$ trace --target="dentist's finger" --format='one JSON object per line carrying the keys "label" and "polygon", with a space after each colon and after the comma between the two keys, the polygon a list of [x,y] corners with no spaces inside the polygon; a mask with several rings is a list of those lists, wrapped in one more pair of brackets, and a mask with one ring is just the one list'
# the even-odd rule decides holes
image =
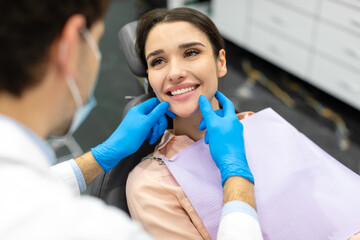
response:
{"label": "dentist's finger", "polygon": [[149,140],[150,140],[152,133],[152,129],[150,129],[150,131],[148,133],[146,138],[144,139]]}
{"label": "dentist's finger", "polygon": [[172,112],[169,110],[168,109],[166,113],[168,117],[169,116],[171,118],[176,118],[176,114]]}
{"label": "dentist's finger", "polygon": [[155,143],[158,138],[158,133],[157,135],[158,129],[158,124],[156,123],[153,127],[151,136],[150,137],[149,142],[151,145]]}
{"label": "dentist's finger", "polygon": [[204,140],[206,144],[209,144],[209,141],[208,132],[205,132],[205,135]]}
{"label": "dentist's finger", "polygon": [[226,115],[235,113],[235,109],[233,104],[225,95],[218,91],[217,91],[215,95],[215,97],[219,102],[223,108],[225,116]]}
{"label": "dentist's finger", "polygon": [[206,123],[210,123],[208,122],[217,114],[215,114],[211,105],[208,99],[203,95],[202,94],[199,98],[199,106],[204,119]]}
{"label": "dentist's finger", "polygon": [[152,134],[149,140],[149,142],[151,145],[155,143],[158,139],[161,135],[162,136],[166,129],[168,124],[167,119],[165,115],[164,115],[158,120],[160,121],[156,122],[152,130]]}
{"label": "dentist's finger", "polygon": [[156,98],[154,97],[150,99],[134,107],[137,108],[138,108],[139,112],[145,115],[149,114],[155,107],[159,105],[160,101]]}
{"label": "dentist's finger", "polygon": [[206,128],[206,123],[204,118],[202,118],[198,128],[199,128],[200,131],[204,131]]}
{"label": "dentist's finger", "polygon": [[[206,123],[204,119],[205,118],[202,118],[200,123],[199,126],[199,130],[202,131],[206,129]],[[223,117],[224,115],[224,111],[223,109],[219,109],[215,111],[216,115],[220,116],[218,117]]]}
{"label": "dentist's finger", "polygon": [[163,135],[163,134],[167,128],[168,124],[168,123],[167,119],[165,115],[163,115],[158,122],[158,126],[159,124],[157,135],[158,133],[158,137],[162,135]]}
{"label": "dentist's finger", "polygon": [[147,115],[149,119],[151,124],[155,124],[161,117],[165,115],[166,111],[168,111],[169,103],[165,101],[160,103]]}

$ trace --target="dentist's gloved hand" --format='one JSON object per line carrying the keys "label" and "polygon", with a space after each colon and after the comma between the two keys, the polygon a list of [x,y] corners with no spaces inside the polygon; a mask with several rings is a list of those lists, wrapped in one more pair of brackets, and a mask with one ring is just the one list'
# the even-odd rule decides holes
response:
{"label": "dentist's gloved hand", "polygon": [[152,98],[141,104],[130,109],[121,123],[111,136],[103,143],[91,149],[92,153],[94,157],[104,170],[106,172],[113,168],[122,159],[136,152],[147,138],[149,139],[149,143],[152,144],[156,142],[159,137],[163,134],[167,127],[167,120],[165,114],[166,113],[171,117],[175,117],[173,113],[168,111],[169,103],[165,102],[160,103],[157,98]]}
{"label": "dentist's gloved hand", "polygon": [[203,117],[202,121],[200,122],[199,129],[202,131],[206,129],[207,131],[205,135],[205,142],[209,145],[211,156],[220,170],[222,179],[222,186],[228,178],[232,176],[240,176],[246,178],[254,183],[254,179],[248,165],[245,153],[245,149],[243,135],[243,126],[236,116],[233,103],[218,91],[215,96],[223,108],[214,112],[208,99],[202,95],[199,98],[199,104]]}

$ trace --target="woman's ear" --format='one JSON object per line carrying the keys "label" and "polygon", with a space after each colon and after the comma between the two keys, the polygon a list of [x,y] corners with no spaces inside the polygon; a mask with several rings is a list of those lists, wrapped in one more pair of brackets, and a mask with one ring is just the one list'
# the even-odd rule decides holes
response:
{"label": "woman's ear", "polygon": [[219,57],[218,55],[217,62],[218,76],[219,78],[225,76],[226,72],[227,74],[226,59],[226,53],[224,49],[221,49],[219,52]]}

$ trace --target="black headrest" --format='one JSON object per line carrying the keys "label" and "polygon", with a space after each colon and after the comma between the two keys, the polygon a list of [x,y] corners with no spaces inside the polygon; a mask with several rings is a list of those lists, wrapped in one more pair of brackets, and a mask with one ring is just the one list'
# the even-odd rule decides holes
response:
{"label": "black headrest", "polygon": [[127,24],[123,26],[120,30],[118,34],[119,44],[120,42],[120,47],[123,53],[127,63],[130,69],[136,76],[141,77],[147,77],[146,69],[144,65],[142,63],[136,52],[135,45],[136,39],[136,35],[137,21],[135,21]]}

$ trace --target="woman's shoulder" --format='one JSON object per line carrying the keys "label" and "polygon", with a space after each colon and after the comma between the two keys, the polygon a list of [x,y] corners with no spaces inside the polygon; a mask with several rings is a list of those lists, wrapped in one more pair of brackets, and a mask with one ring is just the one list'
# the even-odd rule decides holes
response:
{"label": "woman's shoulder", "polygon": [[179,202],[176,200],[179,196],[183,196],[181,188],[170,172],[165,164],[161,163],[161,161],[153,159],[145,159],[136,166],[129,174],[126,185],[126,194],[129,207],[133,207],[141,202],[145,202],[154,201],[154,197],[157,199],[162,199],[166,198],[170,201]]}
{"label": "woman's shoulder", "polygon": [[254,112],[248,111],[244,112],[241,112],[236,114],[239,120],[241,120],[254,114]]}
{"label": "woman's shoulder", "polygon": [[158,185],[168,178],[172,176],[166,165],[162,161],[161,159],[157,159],[152,157],[150,157],[143,160],[129,173],[127,181],[127,187],[131,186],[131,188],[137,188],[143,186],[149,185],[153,186]]}

